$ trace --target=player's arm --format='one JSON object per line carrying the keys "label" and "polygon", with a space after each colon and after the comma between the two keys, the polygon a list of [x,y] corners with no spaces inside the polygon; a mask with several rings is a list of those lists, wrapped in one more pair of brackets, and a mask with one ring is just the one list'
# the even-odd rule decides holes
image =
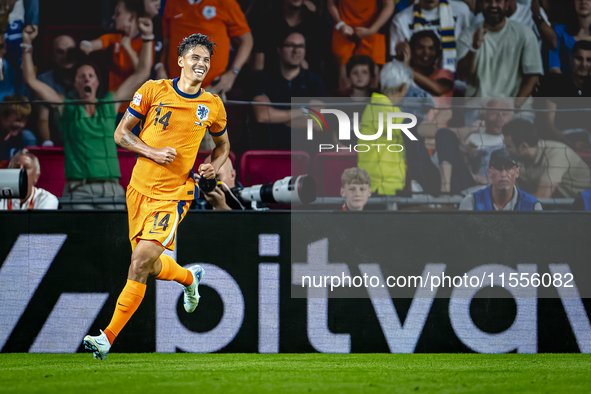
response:
{"label": "player's arm", "polygon": [[115,129],[114,139],[117,145],[136,153],[141,156],[145,157],[161,165],[172,163],[176,155],[176,149],[169,147],[159,148],[159,149],[151,147],[146,144],[139,138],[132,133],[132,130],[140,120],[128,111],[124,115],[116,130]]}
{"label": "player's arm", "polygon": [[230,145],[228,136],[228,132],[224,132],[218,136],[212,134],[212,138],[215,145],[211,155],[211,163],[205,163],[200,165],[198,171],[199,175],[203,176],[208,179],[213,179],[218,172],[221,167],[225,162],[229,156],[230,149]]}

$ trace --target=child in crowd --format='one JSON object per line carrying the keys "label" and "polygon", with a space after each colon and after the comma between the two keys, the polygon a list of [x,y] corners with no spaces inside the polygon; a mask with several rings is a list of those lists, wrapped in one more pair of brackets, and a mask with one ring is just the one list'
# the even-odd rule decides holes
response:
{"label": "child in crowd", "polygon": [[343,210],[360,211],[363,209],[371,195],[371,179],[369,174],[365,169],[354,167],[345,170],[341,177],[341,195],[344,199]]}

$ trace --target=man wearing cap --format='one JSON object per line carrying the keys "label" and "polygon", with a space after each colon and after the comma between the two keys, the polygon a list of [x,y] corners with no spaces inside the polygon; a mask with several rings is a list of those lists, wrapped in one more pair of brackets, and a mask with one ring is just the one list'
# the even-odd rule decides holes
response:
{"label": "man wearing cap", "polygon": [[460,204],[459,210],[497,211],[526,210],[542,210],[542,205],[535,197],[519,189],[515,186],[515,182],[519,175],[520,170],[518,164],[508,151],[504,149],[500,149],[493,152],[491,156],[488,171],[488,176],[491,181],[491,185],[465,197]]}

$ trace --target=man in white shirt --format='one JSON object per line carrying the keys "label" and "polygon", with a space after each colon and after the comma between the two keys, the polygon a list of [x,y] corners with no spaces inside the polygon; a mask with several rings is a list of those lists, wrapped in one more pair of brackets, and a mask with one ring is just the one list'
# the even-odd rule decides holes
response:
{"label": "man in white shirt", "polygon": [[517,107],[521,107],[527,98],[531,96],[533,90],[543,72],[543,66],[538,43],[533,31],[506,18],[504,12],[506,8],[506,0],[482,0],[482,10],[485,21],[484,25],[475,24],[464,30],[458,41],[458,78],[467,82],[466,97],[519,97],[524,99],[514,101]]}
{"label": "man in white shirt", "polygon": [[[402,44],[410,40],[415,31],[414,26],[415,26],[414,7],[411,5],[399,13],[392,19],[392,23],[390,27],[390,52],[393,57],[403,52]],[[440,0],[420,0],[419,5],[424,22],[423,28],[435,31],[441,40]],[[461,1],[449,0],[454,20],[454,31],[456,40],[459,38],[463,30],[471,25],[473,15],[467,5]]]}
{"label": "man in white shirt", "polygon": [[15,154],[11,161],[8,168],[15,169],[26,169],[28,178],[28,186],[26,198],[21,199],[0,199],[0,210],[17,210],[40,209],[58,209],[59,201],[53,194],[41,188],[36,188],[34,185],[38,182],[40,175],[40,166],[37,157],[30,153],[27,149],[23,149]]}
{"label": "man in white shirt", "polygon": [[[556,35],[546,13],[543,8],[538,5],[536,16],[532,11],[532,7],[517,2],[517,0],[507,0],[505,15],[508,19],[521,25],[531,28],[538,39],[539,43],[543,42],[548,46],[554,49],[555,45]],[[473,24],[484,23],[484,17],[481,12],[473,19]]]}

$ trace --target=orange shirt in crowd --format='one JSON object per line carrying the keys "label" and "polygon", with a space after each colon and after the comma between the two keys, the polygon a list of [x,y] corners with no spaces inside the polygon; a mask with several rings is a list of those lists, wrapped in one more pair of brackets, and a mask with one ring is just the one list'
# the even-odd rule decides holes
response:
{"label": "orange shirt in crowd", "polygon": [[237,37],[250,32],[245,16],[236,0],[167,0],[163,16],[163,36],[170,39],[170,44],[167,62],[168,77],[173,78],[180,76],[180,68],[177,63],[178,55],[177,48],[184,38],[196,33],[200,33],[205,35],[216,44],[211,61],[210,69],[201,87],[206,87],[210,85],[212,80],[224,72],[228,66],[231,44],[230,37]]}
{"label": "orange shirt in crowd", "polygon": [[354,0],[338,0],[338,5],[339,15],[344,23],[354,28],[357,27],[370,27],[376,20],[379,14],[378,5],[376,0],[368,0],[364,1]]}
{"label": "orange shirt in crowd", "polygon": [[[122,83],[131,75],[133,74],[135,70],[130,56],[120,43],[123,36],[122,34],[111,33],[100,36],[103,45],[103,49],[107,49],[112,46],[113,46],[112,58],[110,66],[109,77],[109,91],[113,91],[119,88]],[[131,39],[131,45],[133,49],[139,56],[142,46],[142,41],[141,36]]]}

